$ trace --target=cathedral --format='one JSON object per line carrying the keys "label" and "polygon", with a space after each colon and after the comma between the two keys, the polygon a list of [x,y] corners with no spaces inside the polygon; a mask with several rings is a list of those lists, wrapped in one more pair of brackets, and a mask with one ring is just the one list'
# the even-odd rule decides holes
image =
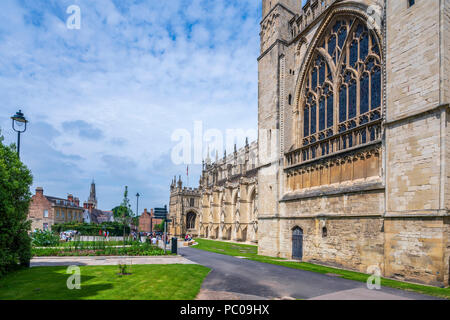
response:
{"label": "cathedral", "polygon": [[258,243],[258,254],[323,264],[367,273],[376,268],[385,277],[440,286],[449,286],[450,252],[450,166],[446,165],[450,155],[447,151],[450,91],[450,0],[310,0],[303,4],[301,0],[263,0],[258,80],[258,141],[212,162],[206,158],[198,189],[183,188],[181,179],[172,181],[170,202],[171,234],[179,236],[189,233],[199,237]]}

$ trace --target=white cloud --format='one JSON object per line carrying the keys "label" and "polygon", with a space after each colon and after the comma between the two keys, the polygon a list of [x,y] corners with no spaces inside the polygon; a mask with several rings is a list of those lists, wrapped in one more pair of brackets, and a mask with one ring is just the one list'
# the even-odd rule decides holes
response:
{"label": "white cloud", "polygon": [[[206,127],[224,130],[230,128],[255,129],[257,122],[257,57],[259,52],[260,1],[248,0],[140,1],[84,0],[32,1],[1,1],[0,7],[0,93],[3,97],[0,115],[0,126],[7,139],[14,141],[14,135],[8,132],[10,124],[8,117],[20,106],[30,119],[30,131],[23,137],[31,140],[30,134],[45,134],[44,129],[33,132],[32,126],[39,122],[50,124],[59,134],[49,138],[48,144],[56,153],[55,158],[73,154],[80,157],[70,161],[74,169],[67,178],[67,192],[79,191],[81,200],[87,197],[88,187],[87,182],[94,177],[105,189],[99,197],[107,209],[121,200],[121,192],[113,193],[128,183],[131,188],[155,188],[155,193],[142,200],[149,208],[168,198],[168,185],[173,175],[186,173],[170,163],[165,162],[167,176],[156,175],[157,179],[153,179],[153,162],[168,154],[173,145],[170,139],[172,132],[178,128],[185,128],[192,132],[195,119],[202,121]],[[35,174],[35,184],[49,183],[53,168],[42,163],[44,158],[23,146],[23,157]],[[81,120],[103,133],[104,139],[88,140],[64,128],[63,122]],[[134,163],[128,180],[110,175],[112,161],[104,162],[106,156],[118,157],[127,163]],[[65,8],[74,3],[80,6],[82,17],[81,30],[68,30],[65,25]],[[62,188],[54,186],[48,192],[57,192]]]}

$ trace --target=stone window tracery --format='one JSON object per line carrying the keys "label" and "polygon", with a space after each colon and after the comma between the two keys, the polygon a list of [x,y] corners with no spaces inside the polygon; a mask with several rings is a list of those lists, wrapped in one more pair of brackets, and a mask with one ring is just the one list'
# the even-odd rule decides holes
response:
{"label": "stone window tracery", "polygon": [[376,140],[380,138],[380,128],[374,124],[381,119],[382,89],[382,75],[380,50],[376,35],[372,31],[367,29],[366,24],[357,18],[348,17],[338,17],[331,25],[315,50],[305,76],[303,95],[301,96],[299,113],[301,130],[300,151],[288,159],[288,165],[310,160]]}

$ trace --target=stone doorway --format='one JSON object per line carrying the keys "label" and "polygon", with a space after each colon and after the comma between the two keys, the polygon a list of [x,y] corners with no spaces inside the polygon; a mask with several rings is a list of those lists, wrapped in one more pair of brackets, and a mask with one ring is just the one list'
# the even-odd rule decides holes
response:
{"label": "stone doorway", "polygon": [[292,240],[292,259],[298,260],[302,260],[303,256],[303,231],[300,227],[296,227],[293,229]]}

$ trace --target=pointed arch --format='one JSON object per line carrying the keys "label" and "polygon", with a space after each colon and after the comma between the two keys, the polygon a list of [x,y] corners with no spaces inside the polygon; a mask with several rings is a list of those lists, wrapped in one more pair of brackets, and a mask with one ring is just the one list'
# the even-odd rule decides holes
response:
{"label": "pointed arch", "polygon": [[[295,143],[296,147],[305,150],[299,152],[300,162],[310,160],[352,147],[356,144],[364,144],[379,137],[362,131],[360,135],[349,134],[345,132],[353,132],[356,128],[381,119],[382,115],[382,63],[383,59],[382,54],[380,36],[375,30],[368,29],[366,24],[367,16],[361,12],[342,8],[338,8],[330,12],[314,38],[308,50],[301,70],[298,76],[295,97],[294,115],[295,121],[294,126]],[[336,135],[346,135],[337,142],[331,141]],[[293,161],[288,158],[288,163]]]}
{"label": "pointed arch", "polygon": [[189,211],[186,216],[186,228],[187,230],[196,229],[196,223],[197,213],[193,211]]}
{"label": "pointed arch", "polygon": [[253,186],[249,191],[249,196],[248,201],[249,205],[248,222],[251,223],[257,220],[257,195],[256,186]]}

